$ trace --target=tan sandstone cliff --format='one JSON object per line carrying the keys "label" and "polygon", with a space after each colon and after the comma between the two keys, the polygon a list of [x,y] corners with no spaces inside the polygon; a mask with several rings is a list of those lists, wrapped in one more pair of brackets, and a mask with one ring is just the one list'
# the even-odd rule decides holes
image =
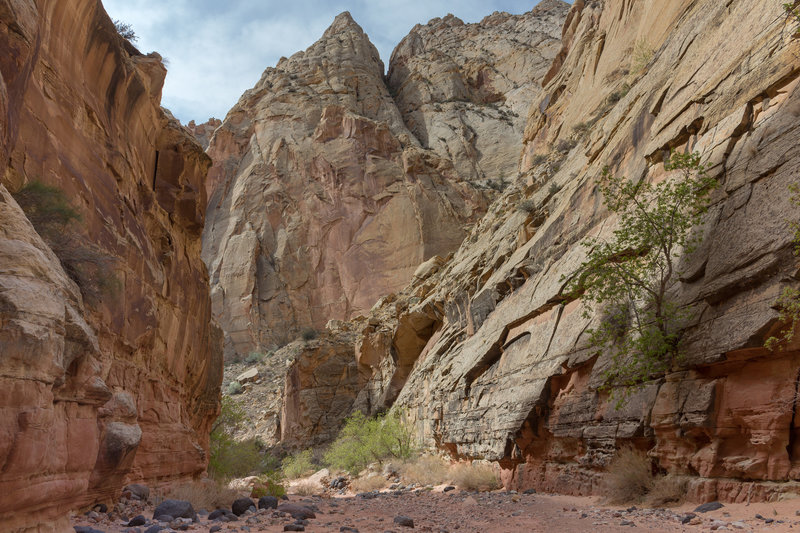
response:
{"label": "tan sandstone cliff", "polygon": [[[569,6],[552,0],[539,10],[519,17],[498,13],[478,24],[466,25],[452,16],[417,27],[395,53],[387,85],[382,61],[362,29],[344,12],[315,44],[266,70],[256,86],[245,93],[214,134],[208,152],[214,161],[208,180],[210,200],[203,252],[211,274],[213,311],[226,333],[226,356],[271,348],[292,340],[305,327],[322,328],[329,319],[347,319],[367,311],[382,296],[405,286],[420,263],[435,255],[446,255],[458,247],[470,226],[484,213],[495,188],[517,164],[527,108],[523,103],[541,92],[536,82],[544,76],[560,45],[556,35]],[[416,53],[437,58],[428,69],[415,62]],[[452,42],[448,48],[437,46],[443,34]],[[423,128],[445,141],[430,141]],[[470,43],[461,50],[457,42]]]}
{"label": "tan sandstone cliff", "polygon": [[[199,254],[206,201],[204,181],[210,161],[190,135],[159,104],[166,70],[157,54],[143,55],[119,36],[99,0],[1,0],[0,5],[0,365],[0,521],[3,531],[61,531],[67,529],[65,511],[113,499],[127,481],[154,483],[200,475],[206,468],[209,426],[217,412],[221,367],[221,334],[212,327],[207,274]],[[33,180],[60,188],[82,217],[74,229],[111,259],[106,264],[114,283],[99,301],[87,302],[10,194]]]}
{"label": "tan sandstone cliff", "polygon": [[[787,188],[800,179],[800,43],[779,2],[765,0],[644,2],[576,0],[563,27],[562,46],[545,78],[544,95],[531,102],[517,180],[493,205],[451,259],[435,258],[420,267],[411,286],[380,301],[367,318],[349,325],[362,331],[355,347],[361,373],[372,375],[353,406],[370,412],[392,405],[404,408],[425,442],[463,458],[483,458],[500,462],[506,486],[586,494],[601,491],[601,474],[616,450],[627,443],[647,451],[663,471],[694,476],[689,486],[691,499],[758,500],[797,490],[800,468],[796,414],[800,352],[796,343],[774,353],[763,348],[764,340],[778,327],[775,303],[782,287],[798,283],[798,261],[792,254],[790,222],[799,220]],[[719,183],[703,227],[704,245],[681,261],[682,278],[669,289],[675,300],[692,310],[693,321],[685,333],[686,361],[639,391],[620,411],[600,389],[608,356],[587,349],[586,331],[597,319],[583,318],[580,302],[565,297],[562,277],[573,273],[586,254],[579,242],[588,235],[609,235],[617,223],[605,209],[595,182],[606,164],[616,174],[644,180],[664,179],[663,159],[670,149],[701,152]]]}

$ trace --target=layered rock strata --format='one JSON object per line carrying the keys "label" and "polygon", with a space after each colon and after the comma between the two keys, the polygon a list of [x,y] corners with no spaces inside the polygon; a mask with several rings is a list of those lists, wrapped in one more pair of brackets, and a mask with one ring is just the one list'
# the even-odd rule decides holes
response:
{"label": "layered rock strata", "polygon": [[[451,16],[416,29],[395,54],[388,86],[377,50],[348,13],[340,15],[317,43],[266,70],[256,86],[244,94],[215,133],[208,151],[215,163],[209,174],[209,221],[204,234],[204,255],[211,274],[213,309],[226,333],[226,356],[267,349],[291,341],[304,328],[322,328],[329,319],[346,319],[366,312],[381,296],[407,285],[418,265],[434,255],[445,255],[457,248],[469,227],[484,213],[497,185],[516,164],[526,111],[523,100],[532,100],[558,46],[557,31],[568,7],[562,2],[546,2],[546,9],[517,17],[498,13],[478,25],[466,25]],[[446,35],[450,45],[427,70],[412,57],[418,52],[433,58],[437,40]],[[447,141],[435,144],[421,134],[425,120],[429,130]],[[490,29],[498,40],[484,53],[481,48],[491,42]],[[470,42],[461,57],[456,41]],[[431,94],[417,94],[423,85]]]}
{"label": "layered rock strata", "polygon": [[[647,452],[661,471],[691,476],[690,499],[739,501],[774,498],[795,490],[800,468],[796,415],[800,350],[797,340],[774,353],[763,348],[765,339],[779,327],[775,305],[781,289],[798,284],[798,259],[793,255],[791,223],[798,220],[797,208],[789,202],[789,188],[800,177],[800,66],[800,41],[779,4],[765,0],[744,0],[723,5],[713,1],[641,2],[576,0],[561,34],[563,45],[545,79],[544,96],[533,103],[525,131],[519,179],[490,209],[452,258],[434,259],[420,267],[411,286],[380,301],[365,320],[353,323],[362,332],[355,349],[361,372],[372,375],[353,406],[373,412],[391,405],[403,408],[425,441],[458,457],[497,460],[507,487],[590,494],[601,491],[602,473],[617,449],[628,443]],[[703,228],[703,246],[681,260],[681,276],[669,289],[672,298],[692,313],[682,341],[686,359],[662,377],[645,384],[619,411],[602,388],[609,355],[588,349],[587,332],[601,317],[584,318],[581,303],[563,294],[564,281],[585,258],[584,237],[610,235],[618,223],[604,207],[596,182],[604,167],[632,179],[654,181],[671,178],[662,163],[671,149],[700,152],[717,184]]]}
{"label": "layered rock strata", "polygon": [[[159,103],[166,70],[157,54],[143,55],[119,36],[99,1],[3,0],[0,4],[0,132],[0,416],[0,520],[4,531],[66,531],[65,511],[113,499],[127,481],[160,482],[200,475],[206,469],[209,427],[216,413],[221,375],[221,334],[212,327],[207,273],[199,255],[206,200],[204,182],[210,161],[193,139]],[[105,264],[108,284],[98,300],[89,301],[40,237],[10,194],[34,180],[59,188],[82,217],[67,229],[92,246]]]}

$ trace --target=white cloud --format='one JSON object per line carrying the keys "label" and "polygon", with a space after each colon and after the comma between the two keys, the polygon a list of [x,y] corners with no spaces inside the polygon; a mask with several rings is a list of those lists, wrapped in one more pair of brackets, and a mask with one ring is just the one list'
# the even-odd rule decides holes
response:
{"label": "white cloud", "polygon": [[265,68],[275,65],[281,56],[288,56],[313,44],[341,11],[349,10],[376,46],[387,66],[392,50],[414,25],[451,12],[467,22],[475,22],[497,10],[518,13],[529,11],[539,0],[462,0],[457,3],[441,0],[352,0],[346,1],[300,0],[169,0],[102,0],[111,17],[131,24],[139,38],[137,45],[143,52],[157,51],[169,61],[162,103],[184,122],[194,119],[201,122],[212,116],[223,118],[242,93],[256,83]]}

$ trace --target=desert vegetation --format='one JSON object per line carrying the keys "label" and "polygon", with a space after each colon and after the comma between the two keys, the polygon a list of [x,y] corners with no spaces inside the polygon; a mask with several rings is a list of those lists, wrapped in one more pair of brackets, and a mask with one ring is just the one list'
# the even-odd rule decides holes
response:
{"label": "desert vegetation", "polygon": [[699,154],[674,153],[664,167],[671,175],[660,183],[632,182],[623,177],[614,177],[606,167],[599,184],[606,206],[618,219],[618,226],[610,238],[592,237],[582,242],[587,251],[586,259],[567,281],[568,291],[582,299],[588,316],[598,308],[604,316],[598,326],[588,331],[590,346],[611,352],[611,363],[605,373],[605,388],[615,395],[618,408],[629,394],[647,379],[663,373],[680,358],[681,330],[688,313],[668,297],[668,290],[678,274],[676,261],[681,255],[692,252],[700,242],[701,236],[694,230],[707,210],[709,194],[716,182],[707,176]]}
{"label": "desert vegetation", "polygon": [[106,297],[114,296],[119,288],[119,282],[113,272],[115,260],[80,232],[81,215],[71,204],[62,190],[38,181],[32,181],[14,194],[14,198],[23,210],[34,228],[59,259],[65,272],[78,286],[87,302],[93,305],[98,303]]}

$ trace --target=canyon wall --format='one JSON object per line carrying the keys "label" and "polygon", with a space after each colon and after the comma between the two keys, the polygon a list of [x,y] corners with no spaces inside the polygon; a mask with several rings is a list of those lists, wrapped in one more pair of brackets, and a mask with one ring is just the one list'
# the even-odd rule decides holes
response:
{"label": "canyon wall", "polygon": [[[66,511],[115,498],[125,482],[140,481],[152,484],[201,475],[206,468],[209,427],[217,412],[222,371],[221,334],[212,324],[207,272],[199,254],[206,202],[205,179],[210,161],[201,148],[159,102],[166,70],[157,54],[143,55],[118,34],[99,0],[1,0],[0,5],[0,225],[0,489],[0,520],[4,531],[59,531],[67,529]],[[103,286],[97,294],[77,284],[31,224],[11,194],[35,181],[59,188],[81,217],[66,228],[101,264]]]}
{"label": "canyon wall", "polygon": [[367,312],[380,297],[406,286],[420,262],[454,251],[516,169],[528,103],[541,93],[539,84],[559,49],[558,32],[569,6],[563,2],[549,0],[526,15],[495,14],[478,24],[466,24],[451,16],[415,28],[394,54],[387,81],[377,50],[347,12],[339,16],[316,44],[266,70],[255,87],[245,93],[212,137],[208,151],[214,161],[208,181],[210,199],[203,253],[211,275],[213,309],[225,332],[225,357],[274,348],[294,339],[305,328],[322,328],[329,319],[347,319]]}
{"label": "canyon wall", "polygon": [[[382,299],[366,317],[350,324],[361,332],[354,348],[361,376],[371,376],[355,400],[354,407],[372,413],[393,405],[404,410],[424,442],[462,458],[481,458],[499,462],[506,487],[589,494],[602,491],[602,474],[617,449],[628,444],[646,451],[661,471],[693,476],[688,489],[690,499],[738,501],[777,498],[781,492],[797,492],[800,467],[796,414],[800,345],[796,340],[771,353],[763,342],[780,327],[775,303],[782,289],[798,284],[798,259],[793,255],[791,222],[798,222],[798,210],[790,201],[789,187],[800,179],[800,42],[795,33],[796,21],[784,13],[780,3],[764,0],[644,2],[576,0],[564,22],[561,47],[544,78],[544,94],[533,100],[523,137],[518,179],[492,205],[452,257],[435,257],[418,268],[411,285]],[[672,281],[668,294],[692,316],[683,335],[684,359],[664,375],[646,383],[618,410],[603,387],[611,355],[589,348],[587,329],[598,325],[601,315],[584,316],[581,302],[564,293],[564,278],[575,272],[587,254],[581,243],[588,236],[609,237],[618,223],[603,204],[597,181],[606,165],[614,175],[653,182],[671,178],[662,163],[672,150],[699,152],[717,183],[702,227],[703,245],[680,260],[680,278]],[[410,129],[428,127],[412,110]]]}

